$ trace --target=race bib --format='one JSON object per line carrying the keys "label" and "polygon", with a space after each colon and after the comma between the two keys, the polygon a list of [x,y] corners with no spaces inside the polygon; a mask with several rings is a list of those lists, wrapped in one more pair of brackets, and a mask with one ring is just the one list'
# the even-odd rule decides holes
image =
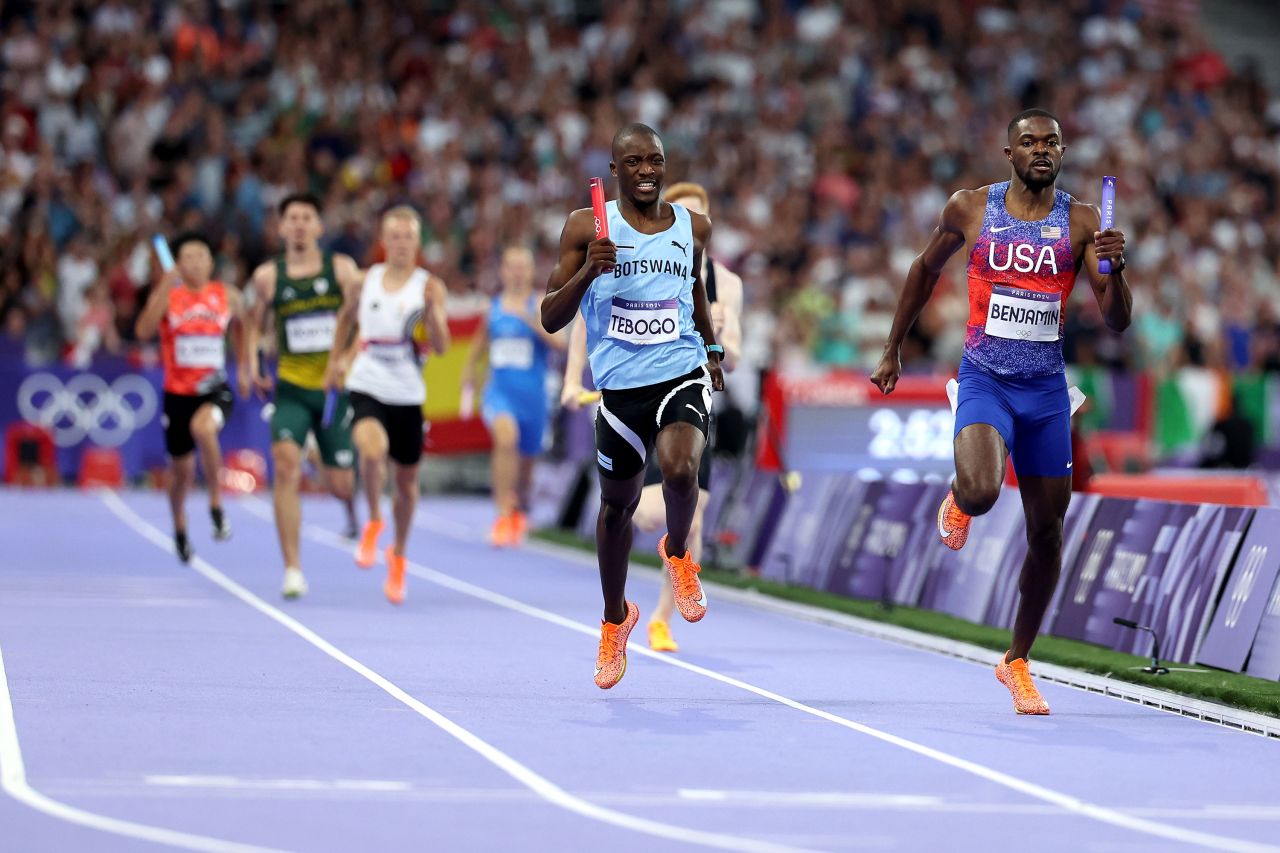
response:
{"label": "race bib", "polygon": [[678,299],[671,299],[656,301],[634,301],[615,296],[612,301],[612,310],[607,337],[635,344],[647,345],[671,342],[680,338],[679,327]]}
{"label": "race bib", "polygon": [[221,369],[225,366],[225,346],[223,337],[212,335],[180,335],[175,338],[175,361],[177,366],[184,368],[198,368]]}
{"label": "race bib", "polygon": [[374,359],[382,364],[393,365],[409,361],[413,350],[411,341],[402,341],[400,342],[366,342],[363,349]]}
{"label": "race bib", "polygon": [[1001,286],[993,286],[986,319],[985,334],[1006,339],[1046,342],[1059,340],[1061,316],[1061,295]]}
{"label": "race bib", "polygon": [[528,370],[532,368],[534,359],[534,342],[528,338],[516,338],[496,338],[492,340],[490,348],[490,366],[495,369]]}
{"label": "race bib", "polygon": [[326,352],[332,348],[336,326],[336,315],[332,313],[321,313],[295,316],[288,318],[285,322],[286,340],[289,352],[296,354]]}

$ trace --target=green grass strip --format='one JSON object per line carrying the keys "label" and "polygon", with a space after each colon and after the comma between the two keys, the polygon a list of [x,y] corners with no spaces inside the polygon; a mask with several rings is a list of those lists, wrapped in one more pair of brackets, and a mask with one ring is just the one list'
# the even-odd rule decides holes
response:
{"label": "green grass strip", "polygon": [[[1206,672],[1175,672],[1158,677],[1137,671],[1151,660],[1075,640],[1045,635],[1038,638],[1033,653],[1037,660],[1272,716],[1280,718],[1280,683],[1208,668]],[[711,582],[754,592],[967,643],[995,651],[1006,651],[1010,637],[1009,631],[973,623],[942,613],[902,605],[887,610],[878,602],[846,597],[812,589],[744,575],[732,570],[703,567],[702,577]],[[593,553],[595,546],[567,530],[545,530],[534,533],[536,539]],[[632,562],[660,568],[657,554],[632,554]]]}

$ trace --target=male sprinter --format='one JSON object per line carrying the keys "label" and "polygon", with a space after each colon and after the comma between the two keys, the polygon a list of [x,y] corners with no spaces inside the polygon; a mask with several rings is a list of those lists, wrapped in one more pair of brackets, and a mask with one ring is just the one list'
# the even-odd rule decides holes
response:
{"label": "male sprinter", "polygon": [[[721,364],[726,373],[733,370],[740,352],[741,338],[740,318],[743,295],[741,278],[707,254],[704,258],[703,274],[715,337],[725,349]],[[661,471],[654,456],[650,455],[640,502],[632,518],[636,529],[647,532],[659,529],[665,518]],[[561,404],[573,410],[580,408],[583,389],[581,379],[586,360],[586,335],[584,323],[578,322],[573,328],[566,367]],[[678,648],[669,628],[675,600],[668,575],[664,580],[654,613],[648,624],[649,645],[654,651],[677,652]],[[698,471],[699,497],[689,535],[689,550],[694,562],[700,564],[703,544],[703,519],[710,495],[709,488],[711,455],[704,451]],[[703,215],[709,215],[709,197],[701,184],[682,182],[667,188],[664,196],[667,201]],[[711,417],[708,430],[709,440],[714,443],[715,418]]]}
{"label": "male sprinter", "polygon": [[[987,513],[999,497],[1008,453],[1012,453],[1026,519],[1028,550],[1020,578],[1021,596],[1010,649],[996,669],[996,677],[1012,692],[1015,710],[1021,714],[1049,714],[1049,709],[1029,676],[1027,658],[1056,585],[1061,565],[1062,525],[1071,495],[1070,407],[1062,350],[1063,307],[1081,269],[1085,269],[1107,326],[1118,333],[1129,327],[1132,297],[1123,273],[1125,236],[1116,229],[1101,230],[1099,209],[1079,202],[1055,186],[1065,148],[1058,119],[1042,109],[1021,112],[1009,123],[1005,155],[1012,165],[1010,181],[974,190],[961,190],[950,198],[927,247],[911,265],[883,357],[870,380],[886,394],[892,392],[901,372],[900,351],[903,340],[927,302],[948,259],[965,244],[972,245],[967,268],[970,313],[960,370],[954,445],[956,476],[937,518],[943,542],[955,550],[964,545],[972,516]],[[1099,274],[1098,261],[1111,261],[1111,275]]]}
{"label": "male sprinter", "polygon": [[189,232],[179,236],[174,243],[175,267],[164,274],[135,324],[139,340],[149,339],[159,331],[164,379],[164,431],[167,454],[171,457],[169,491],[176,553],[184,564],[194,555],[188,538],[184,500],[195,479],[195,449],[199,450],[207,486],[214,539],[226,540],[231,532],[221,506],[219,477],[222,464],[218,435],[232,409],[232,394],[226,376],[226,333],[231,322],[241,317],[242,299],[238,289],[210,280],[214,267],[212,245],[201,233]]}
{"label": "male sprinter", "polygon": [[527,530],[526,510],[536,457],[541,453],[548,416],[546,385],[547,363],[551,348],[565,349],[565,334],[546,332],[537,316],[536,298],[532,293],[535,257],[527,248],[511,247],[504,252],[499,271],[502,290],[492,301],[486,321],[481,323],[472,341],[463,371],[463,387],[473,390],[475,371],[482,354],[487,353],[489,377],[484,390],[482,413],[493,440],[491,459],[491,482],[497,516],[489,537],[492,544],[499,547],[521,545]]}
{"label": "male sprinter", "polygon": [[566,327],[580,309],[585,319],[588,354],[594,378],[603,395],[596,419],[597,460],[601,478],[601,505],[597,523],[597,543],[604,611],[594,682],[602,689],[612,688],[626,672],[626,642],[639,617],[637,606],[624,598],[632,534],[631,519],[641,496],[647,455],[656,443],[666,506],[667,531],[658,547],[674,586],[676,606],[688,622],[704,617],[707,603],[687,542],[698,498],[697,473],[705,444],[712,390],[723,390],[722,349],[715,341],[702,273],[703,257],[712,232],[707,217],[661,200],[665,164],[664,145],[654,129],[638,123],[621,128],[613,139],[610,170],[617,180],[619,199],[606,204],[610,239],[595,239],[595,212],[584,208],[571,213],[562,232],[559,263],[551,274],[542,304],[542,325],[552,333]]}
{"label": "male sprinter", "polygon": [[319,200],[308,193],[287,195],[279,204],[279,233],[286,246],[282,255],[257,267],[250,281],[256,296],[243,341],[239,382],[241,396],[247,397],[253,387],[265,396],[273,381],[260,373],[257,337],[269,307],[274,312],[278,357],[275,409],[272,421],[273,492],[275,519],[285,567],[282,595],[290,600],[304,595],[308,588],[300,564],[300,488],[302,451],[309,432],[315,435],[330,492],[349,506],[354,497],[354,457],[350,435],[351,413],[345,395],[339,399],[329,424],[323,423],[325,397],[324,380],[344,289],[363,278],[351,257],[321,251],[319,243],[323,230]]}
{"label": "male sprinter", "polygon": [[[371,267],[363,278],[347,284],[325,380],[326,391],[340,391],[345,383],[354,412],[353,434],[370,513],[354,557],[359,568],[370,568],[376,559],[377,541],[384,526],[380,508],[388,456],[393,462],[395,543],[387,551],[388,576],[383,592],[394,605],[405,600],[405,549],[418,497],[418,471],[423,445],[423,411],[426,393],[415,330],[423,324],[431,350],[440,355],[449,347],[449,334],[445,310],[446,288],[442,281],[416,265],[421,243],[421,222],[414,209],[398,205],[383,215],[380,234],[387,261]],[[358,330],[358,347],[352,339]]]}

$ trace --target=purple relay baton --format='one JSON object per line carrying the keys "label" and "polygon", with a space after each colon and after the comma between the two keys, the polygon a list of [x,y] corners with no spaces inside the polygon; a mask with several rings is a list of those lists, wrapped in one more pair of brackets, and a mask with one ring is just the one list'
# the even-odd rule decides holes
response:
{"label": "purple relay baton", "polygon": [[[1101,208],[1101,230],[1105,231],[1113,227],[1114,223],[1116,177],[1112,176],[1104,176],[1102,183]],[[1098,265],[1099,274],[1107,275],[1111,274],[1111,261],[1107,259],[1101,259]]]}
{"label": "purple relay baton", "polygon": [[321,424],[322,428],[327,428],[331,425],[336,406],[338,392],[334,389],[330,389],[326,394],[322,413]]}

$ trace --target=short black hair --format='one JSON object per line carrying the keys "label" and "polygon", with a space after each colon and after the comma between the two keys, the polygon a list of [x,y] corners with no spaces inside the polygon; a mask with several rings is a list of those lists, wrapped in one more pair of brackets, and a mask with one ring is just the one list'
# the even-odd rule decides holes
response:
{"label": "short black hair", "polygon": [[1011,135],[1019,123],[1026,119],[1040,117],[1047,118],[1053,121],[1061,127],[1061,123],[1057,116],[1047,110],[1040,108],[1033,108],[1024,110],[1013,117],[1009,123],[1007,130],[1007,135]]}
{"label": "short black hair", "polygon": [[287,195],[281,200],[278,206],[278,215],[283,217],[288,207],[293,204],[298,203],[308,205],[314,208],[318,216],[322,215],[322,203],[319,198],[315,194],[308,192],[295,192]]}
{"label": "short black hair", "polygon": [[643,123],[633,122],[619,129],[613,138],[611,145],[611,151],[616,151],[621,143],[626,139],[634,135],[642,134],[651,136],[661,144],[663,139],[660,134],[651,127]]}
{"label": "short black hair", "polygon": [[184,245],[194,242],[204,244],[211,254],[214,254],[214,246],[210,239],[202,232],[192,230],[183,232],[174,239],[171,247],[172,253],[175,257],[179,255]]}

